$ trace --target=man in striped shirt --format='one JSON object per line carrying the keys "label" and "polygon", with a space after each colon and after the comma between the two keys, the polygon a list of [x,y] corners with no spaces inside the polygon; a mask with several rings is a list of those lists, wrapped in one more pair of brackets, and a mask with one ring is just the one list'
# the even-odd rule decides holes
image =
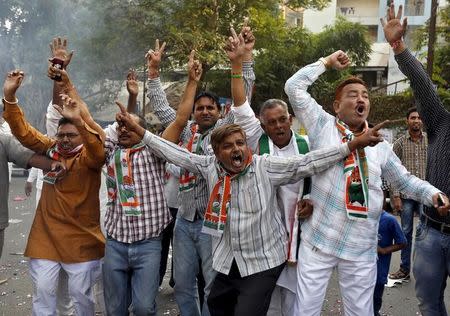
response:
{"label": "man in striped shirt", "polygon": [[[311,217],[302,224],[301,242],[299,253],[301,257],[297,266],[298,285],[297,289],[296,314],[309,315],[319,315],[322,306],[327,285],[333,269],[338,268],[340,286],[346,315],[373,315],[373,294],[376,277],[377,228],[382,209],[383,195],[381,188],[382,176],[393,186],[417,200],[428,205],[437,205],[439,190],[422,180],[408,173],[386,141],[375,146],[354,152],[336,165],[312,178],[311,199],[314,205],[314,211]],[[337,117],[328,113],[312,98],[307,89],[327,68],[344,69],[351,63],[344,52],[339,51],[302,68],[286,82],[285,89],[295,113],[305,127],[309,137],[311,150],[333,146],[365,131],[368,125],[366,121],[371,107],[367,88],[361,79],[353,77],[343,81],[336,89],[333,105]],[[449,209],[448,200],[442,209]]]}
{"label": "man in striped shirt", "polygon": [[[231,86],[234,105],[232,109],[235,119],[235,123],[241,126],[245,132],[248,145],[254,153],[263,154],[268,154],[280,157],[290,157],[308,152],[308,145],[306,139],[291,130],[292,118],[288,111],[288,106],[284,101],[277,99],[271,99],[264,102],[260,107],[260,120],[257,119],[245,95],[244,82],[237,74],[242,73],[242,65],[244,38],[233,33],[235,45],[228,45],[227,52],[230,59],[232,71]],[[270,306],[267,315],[282,316],[294,316],[293,309],[296,296],[297,280],[296,267],[299,236],[299,216],[302,220],[311,215],[312,205],[308,199],[310,187],[310,178],[282,186],[277,189],[277,199],[288,239],[287,248],[287,263],[277,281],[277,285],[272,294]]]}
{"label": "man in striped shirt", "polygon": [[[423,68],[422,64],[415,58],[407,48],[403,40],[407,25],[406,18],[401,24],[402,5],[396,17],[393,2],[388,12],[387,21],[382,20],[386,40],[390,43],[393,48],[396,60],[402,73],[409,79],[417,104],[418,111],[426,128],[429,143],[427,161],[426,179],[449,196],[450,192],[450,165],[449,161],[450,153],[450,113],[445,109],[433,83]],[[447,209],[425,204],[421,218],[421,222],[417,227],[415,244],[413,272],[416,280],[415,288],[420,310],[423,315],[448,315],[444,300],[444,293],[449,275],[450,255],[450,216]]]}
{"label": "man in striped shirt", "polygon": [[[211,135],[211,142],[215,156],[196,155],[145,130],[135,123],[125,111],[117,116],[127,127],[143,137],[143,142],[157,155],[176,165],[203,176],[211,193],[205,218],[205,222],[202,229],[213,235],[213,269],[219,271],[207,302],[212,315],[265,315],[273,288],[286,260],[286,233],[276,198],[276,189],[281,185],[297,182],[303,178],[323,171],[340,161],[352,151],[370,144],[375,144],[382,140],[378,132],[381,124],[346,143],[308,153],[287,158],[267,155],[260,156],[251,154],[246,142],[245,133],[238,125],[232,124],[224,125],[214,130]],[[215,220],[208,223],[209,215]]]}
{"label": "man in striped shirt", "polygon": [[[174,294],[181,314],[196,316],[202,315],[207,316],[209,312],[206,303],[215,275],[212,265],[212,249],[210,236],[201,232],[203,219],[208,200],[208,189],[204,178],[200,175],[194,175],[182,169],[179,196],[179,208],[175,224],[173,241],[174,261]],[[220,119],[220,104],[218,99],[214,94],[207,92],[202,92],[195,97],[193,104],[193,113],[194,121],[189,121],[181,133],[179,141],[192,152],[203,155],[213,155],[210,143],[211,132],[217,127],[234,121],[233,113],[230,112]],[[160,48],[159,44],[148,55],[148,97],[155,113],[160,120],[164,128],[176,120],[176,113],[169,105],[159,77],[159,67],[164,49],[164,43]],[[246,55],[244,65],[244,75],[247,92],[250,98],[254,77],[252,66],[252,51],[254,44],[254,40],[246,42]],[[199,307],[199,302],[196,284],[196,277],[200,269],[205,280],[204,297],[203,307]]]}
{"label": "man in striped shirt", "polygon": [[[393,146],[393,150],[407,170],[412,174],[421,179],[425,179],[426,160],[428,143],[427,136],[422,130],[423,125],[419,114],[417,108],[413,107],[407,110],[406,120],[408,131],[394,142]],[[389,275],[389,278],[401,281],[404,280],[409,280],[410,276],[411,259],[413,223],[414,213],[421,215],[422,211],[423,205],[405,195],[401,195],[398,190],[393,190],[393,195],[394,207],[401,215],[402,229],[407,239],[407,246],[401,250],[401,260],[400,269],[396,272]]]}

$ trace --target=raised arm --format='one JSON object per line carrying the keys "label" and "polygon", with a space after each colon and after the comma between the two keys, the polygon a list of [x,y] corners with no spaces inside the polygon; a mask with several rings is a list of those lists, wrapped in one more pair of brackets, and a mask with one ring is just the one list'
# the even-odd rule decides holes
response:
{"label": "raised arm", "polygon": [[319,135],[320,131],[328,120],[331,119],[331,115],[326,112],[312,97],[307,90],[318,78],[323,73],[329,68],[344,69],[350,64],[345,53],[341,51],[336,51],[336,52],[316,62],[306,66],[297,71],[292,77],[288,79],[285,85],[285,91],[289,98],[290,103],[296,116],[306,128],[311,144],[313,144],[315,137]]}
{"label": "raised arm", "polygon": [[244,83],[246,96],[249,104],[251,104],[254,85],[255,79],[255,75],[253,67],[254,62],[253,61],[253,51],[255,43],[255,37],[250,26],[248,25],[249,19],[248,17],[244,17],[243,26],[241,30],[240,34],[243,38],[245,43],[245,50],[243,58],[242,68],[242,72]]}
{"label": "raised arm", "polygon": [[234,115],[234,122],[242,127],[246,133],[247,142],[252,150],[255,151],[258,143],[259,138],[263,132],[260,124],[248,102],[245,89],[245,82],[243,79],[243,62],[244,58],[248,58],[248,50],[246,46],[244,35],[252,40],[254,45],[254,36],[250,33],[249,27],[245,26],[238,36],[232,27],[231,32],[232,36],[230,36],[225,47],[227,55],[230,60],[231,66],[231,89],[233,101],[233,106],[232,110]]}
{"label": "raised arm", "polygon": [[407,20],[405,17],[401,23],[403,7],[400,4],[397,16],[395,13],[395,7],[392,1],[387,13],[387,22],[382,18],[380,18],[386,40],[393,48],[396,60],[402,73],[410,80],[411,87],[414,93],[414,96],[417,101],[417,107],[422,120],[426,126],[427,132],[429,137],[434,135],[439,128],[446,128],[447,125],[441,124],[442,120],[450,120],[450,113],[444,107],[431,80],[421,64],[411,53],[407,48],[403,40],[407,27]]}
{"label": "raised arm", "polygon": [[154,113],[162,123],[163,128],[165,128],[172,122],[176,119],[176,114],[175,110],[171,108],[167,99],[160,80],[160,67],[161,59],[164,54],[165,42],[160,46],[158,38],[155,43],[155,48],[148,51],[146,55],[147,60],[148,72],[148,93],[147,95],[153,108]]}
{"label": "raised arm", "polygon": [[130,113],[135,113],[136,111],[138,92],[139,94],[139,85],[137,79],[136,73],[134,69],[130,69],[127,75],[126,86],[129,95],[128,98],[127,111]]}
{"label": "raised arm", "polygon": [[87,104],[83,101],[75,87],[72,83],[69,76],[67,71],[63,69],[59,69],[51,65],[48,70],[48,76],[53,79],[56,75],[62,79],[55,81],[55,84],[59,85],[62,92],[77,102],[77,105],[80,110],[81,116],[83,121],[93,130],[99,135],[102,141],[106,140],[105,139],[105,134],[103,130],[100,125],[95,122],[90,113]]}
{"label": "raised arm", "polygon": [[182,98],[177,111],[175,120],[163,131],[162,137],[167,140],[176,143],[178,143],[180,139],[180,136],[184,129],[187,125],[191,115],[198,84],[200,80],[202,73],[202,65],[198,60],[194,60],[195,52],[196,51],[192,50],[189,56],[188,67],[188,81],[185,88]]}
{"label": "raised arm", "polygon": [[266,159],[267,163],[267,173],[275,185],[281,185],[290,183],[294,183],[302,179],[324,171],[330,167],[341,161],[353,151],[368,146],[374,146],[384,140],[378,131],[389,122],[385,121],[367,130],[362,134],[356,137],[351,141],[335,147],[319,149],[311,151],[304,155],[298,155],[287,158],[269,155]]}
{"label": "raised arm", "polygon": [[72,99],[67,95],[62,95],[63,106],[54,105],[55,109],[64,117],[71,121],[75,125],[83,140],[83,144],[86,149],[85,153],[85,157],[87,165],[92,168],[98,168],[104,165],[105,157],[105,153],[103,147],[103,143],[98,134],[87,125],[84,121],[81,113],[82,111],[77,100]]}
{"label": "raised arm", "polygon": [[3,86],[3,99],[4,111],[3,116],[10,126],[12,134],[17,138],[22,145],[38,153],[45,153],[54,143],[55,141],[44,135],[37,130],[25,119],[24,114],[18,104],[18,100],[16,97],[16,91],[20,86],[24,78],[24,73],[19,70],[15,70],[8,73]]}
{"label": "raised arm", "polygon": [[[68,48],[68,44],[67,39],[59,37],[55,37],[50,44],[50,50],[51,56],[49,59],[50,65],[56,68],[67,69],[70,63],[73,56],[73,50],[69,54]],[[58,74],[50,78],[54,80],[53,87],[52,100],[53,104],[62,105],[62,101],[60,97],[61,93],[63,93],[62,86],[56,83],[62,79]]]}
{"label": "raised arm", "polygon": [[130,115],[119,103],[117,103],[121,111],[116,115],[116,119],[119,124],[124,124],[128,129],[133,131],[143,138],[144,142],[155,155],[173,164],[195,173],[200,173],[206,177],[208,168],[214,160],[214,156],[202,156],[194,154],[179,146],[153,134],[147,131],[133,120]]}

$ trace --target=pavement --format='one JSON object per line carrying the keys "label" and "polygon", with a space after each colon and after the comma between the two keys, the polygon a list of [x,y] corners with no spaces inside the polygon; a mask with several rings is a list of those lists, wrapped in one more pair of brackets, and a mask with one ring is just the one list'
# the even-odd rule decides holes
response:
{"label": "pavement", "polygon": [[[28,234],[33,220],[35,207],[35,190],[29,198],[24,195],[25,177],[13,177],[10,186],[9,204],[10,216],[10,225],[6,230],[3,254],[0,260],[0,316],[13,316],[31,315],[32,285],[28,272],[28,258],[23,256]],[[405,316],[420,315],[414,291],[414,278],[411,276],[411,281],[391,288],[386,288],[384,292],[383,303],[381,311],[383,315]],[[331,316],[344,314],[336,273],[334,271],[328,288],[321,315]],[[173,294],[173,290],[168,284],[170,275],[168,270],[165,277],[163,284],[157,298],[158,316],[175,316],[179,314]],[[400,252],[393,254],[390,272],[398,270],[400,259]],[[450,291],[447,287],[444,296],[448,307],[450,304]],[[102,315],[100,310],[96,315]],[[170,269],[170,262],[167,267]]]}

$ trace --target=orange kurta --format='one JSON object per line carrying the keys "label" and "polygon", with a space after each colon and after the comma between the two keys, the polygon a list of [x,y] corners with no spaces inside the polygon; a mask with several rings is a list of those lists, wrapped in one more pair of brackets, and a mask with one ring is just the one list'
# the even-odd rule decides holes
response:
{"label": "orange kurta", "polygon": [[[104,149],[98,134],[86,125],[78,128],[84,145],[80,153],[68,159],[60,158],[66,164],[67,172],[64,178],[59,180],[53,185],[44,182],[42,193],[28,239],[25,255],[31,258],[46,259],[66,263],[79,263],[102,258],[104,254],[104,238],[100,229],[99,192],[101,177],[101,168],[104,163]],[[42,134],[31,126],[24,118],[22,110],[17,106],[6,105],[3,116],[10,125],[12,132],[22,144],[35,152],[45,154],[47,150],[55,144],[54,140]]]}

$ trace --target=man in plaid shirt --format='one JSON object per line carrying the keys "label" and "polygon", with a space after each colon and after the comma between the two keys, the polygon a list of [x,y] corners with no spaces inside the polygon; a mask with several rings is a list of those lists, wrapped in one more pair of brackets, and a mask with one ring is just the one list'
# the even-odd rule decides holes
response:
{"label": "man in plaid shirt", "polygon": [[[336,165],[312,178],[311,199],[315,205],[313,215],[303,223],[297,270],[298,282],[295,313],[305,315],[319,315],[326,292],[327,285],[333,269],[338,267],[340,287],[346,315],[373,315],[373,295],[376,277],[377,227],[382,208],[383,194],[381,188],[382,176],[392,185],[402,192],[425,204],[438,206],[439,190],[428,183],[410,174],[395,155],[387,142],[381,142],[375,146],[354,152]],[[352,77],[344,81],[337,87],[333,106],[337,116],[330,115],[312,98],[307,89],[328,68],[343,69],[351,64],[346,54],[340,50],[330,55],[302,68],[286,82],[285,89],[295,113],[307,130],[312,150],[328,147],[346,141],[367,130],[367,118],[371,107],[367,88],[361,79]],[[448,198],[440,209],[449,209]]]}

